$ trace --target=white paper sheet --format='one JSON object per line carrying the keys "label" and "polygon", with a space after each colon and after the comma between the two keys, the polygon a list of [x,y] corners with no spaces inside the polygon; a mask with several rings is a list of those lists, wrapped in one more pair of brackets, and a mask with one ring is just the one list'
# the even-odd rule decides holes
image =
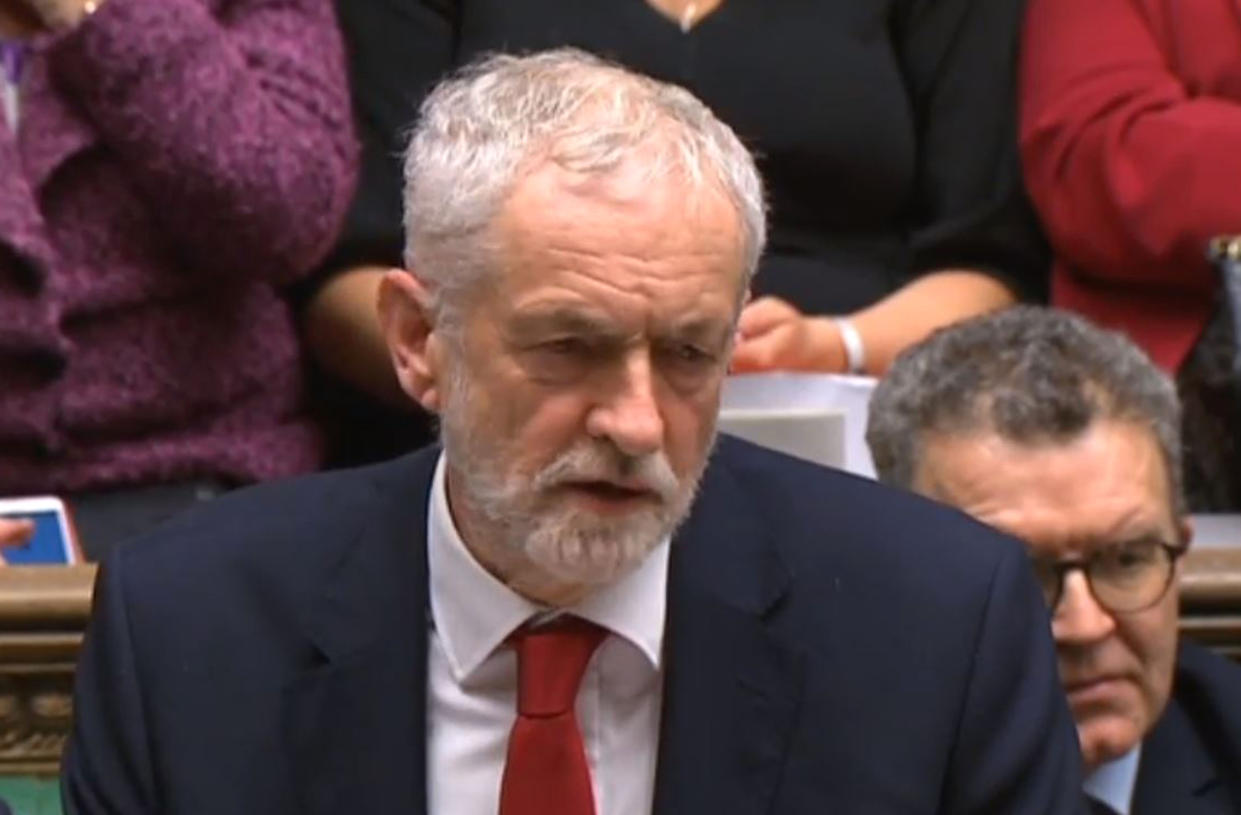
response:
{"label": "white paper sheet", "polygon": [[844,469],[874,479],[874,467],[865,439],[869,400],[877,382],[875,378],[824,374],[769,373],[731,376],[725,381],[720,410],[794,410],[831,409],[842,411],[844,415]]}

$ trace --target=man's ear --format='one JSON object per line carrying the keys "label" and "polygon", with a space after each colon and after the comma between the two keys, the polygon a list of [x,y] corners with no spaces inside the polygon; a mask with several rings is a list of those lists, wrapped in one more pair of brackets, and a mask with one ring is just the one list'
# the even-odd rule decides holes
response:
{"label": "man's ear", "polygon": [[441,344],[435,333],[436,327],[430,305],[431,300],[429,290],[416,275],[401,269],[391,269],[384,274],[379,289],[377,300],[380,323],[392,360],[397,378],[403,390],[429,412],[438,412],[441,398],[439,377],[442,371]]}
{"label": "man's ear", "polygon": [[1183,515],[1179,521],[1179,532],[1181,536],[1181,540],[1182,544],[1188,547],[1192,541],[1194,533],[1194,525],[1190,515]]}

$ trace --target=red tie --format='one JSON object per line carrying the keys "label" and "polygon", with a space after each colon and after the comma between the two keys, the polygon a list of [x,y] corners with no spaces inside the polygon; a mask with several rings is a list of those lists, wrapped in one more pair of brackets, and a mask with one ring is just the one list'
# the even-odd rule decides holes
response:
{"label": "red tie", "polygon": [[518,653],[518,714],[510,736],[501,789],[499,814],[507,815],[595,815],[591,776],[575,711],[575,701],[587,663],[607,634],[605,629],[579,618],[566,618],[538,628],[517,630],[509,639]]}

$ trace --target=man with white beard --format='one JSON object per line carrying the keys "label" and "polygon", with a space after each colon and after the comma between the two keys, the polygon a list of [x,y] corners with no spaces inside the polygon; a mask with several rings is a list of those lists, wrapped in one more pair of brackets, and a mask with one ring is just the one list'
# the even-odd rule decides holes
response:
{"label": "man with white beard", "polygon": [[1070,717],[1058,687],[1042,601],[1019,545],[934,504],[727,439],[715,441],[715,420],[735,327],[765,235],[761,181],[739,139],[686,91],[641,77],[573,50],[493,57],[442,83],[424,103],[406,160],[407,268],[387,274],[378,308],[403,390],[441,418],[443,446],[368,469],[287,482],[230,496],[121,551],[103,568],[77,682],[75,727],[63,772],[66,807],[73,813],[432,813],[436,815],[595,815],[801,812],[1060,813],[1074,810],[1080,780]]}

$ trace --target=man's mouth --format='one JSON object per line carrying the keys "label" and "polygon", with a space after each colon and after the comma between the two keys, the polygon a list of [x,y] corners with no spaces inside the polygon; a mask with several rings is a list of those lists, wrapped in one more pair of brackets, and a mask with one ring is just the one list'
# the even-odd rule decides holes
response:
{"label": "man's mouth", "polygon": [[1094,677],[1064,682],[1064,688],[1067,695],[1072,702],[1080,704],[1086,704],[1111,698],[1127,680],[1125,676],[1118,674],[1107,674]]}
{"label": "man's mouth", "polygon": [[658,494],[645,485],[605,480],[582,480],[563,483],[560,488],[604,504],[629,505],[636,503],[658,501]]}

